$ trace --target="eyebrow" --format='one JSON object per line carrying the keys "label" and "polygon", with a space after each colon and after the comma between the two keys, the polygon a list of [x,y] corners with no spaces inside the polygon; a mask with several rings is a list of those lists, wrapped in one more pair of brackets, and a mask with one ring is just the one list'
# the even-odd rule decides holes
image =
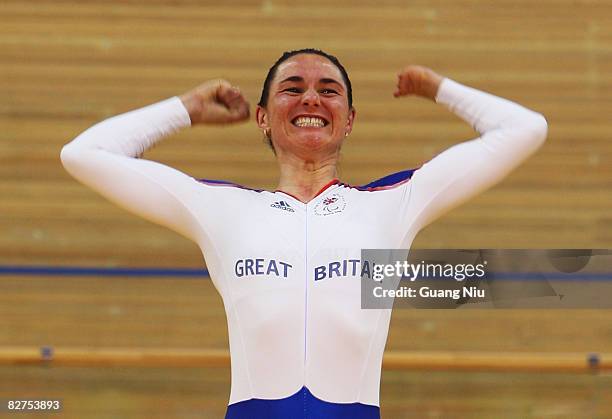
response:
{"label": "eyebrow", "polygon": [[[304,82],[304,78],[300,76],[291,76],[281,81],[279,84],[286,82]],[[342,87],[342,84],[336,80],[331,78],[323,78],[319,80],[319,83],[326,84],[336,84]]]}

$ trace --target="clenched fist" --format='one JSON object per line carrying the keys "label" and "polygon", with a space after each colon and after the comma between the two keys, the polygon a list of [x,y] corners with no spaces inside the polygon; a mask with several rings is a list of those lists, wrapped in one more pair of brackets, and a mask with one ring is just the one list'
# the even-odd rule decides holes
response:
{"label": "clenched fist", "polygon": [[438,91],[440,84],[444,78],[430,69],[426,67],[415,65],[409,65],[400,72],[398,74],[398,81],[394,95],[396,97],[411,95],[415,95],[434,100]]}
{"label": "clenched fist", "polygon": [[249,104],[244,97],[238,88],[233,86],[228,82],[224,80],[212,80],[206,82],[179,97],[188,111],[190,116],[192,125],[200,123],[209,124],[228,124],[247,120],[249,116]]}

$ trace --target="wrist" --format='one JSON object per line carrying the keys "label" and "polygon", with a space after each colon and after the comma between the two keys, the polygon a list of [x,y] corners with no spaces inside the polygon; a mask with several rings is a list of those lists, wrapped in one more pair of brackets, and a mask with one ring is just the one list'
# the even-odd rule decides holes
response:
{"label": "wrist", "polygon": [[444,79],[445,78],[436,73],[432,72],[432,73],[428,82],[424,87],[423,96],[435,102],[441,85]]}
{"label": "wrist", "polygon": [[189,115],[192,125],[193,125],[199,122],[199,119],[202,112],[202,102],[198,96],[190,92],[187,93],[180,96],[179,97],[187,111]]}

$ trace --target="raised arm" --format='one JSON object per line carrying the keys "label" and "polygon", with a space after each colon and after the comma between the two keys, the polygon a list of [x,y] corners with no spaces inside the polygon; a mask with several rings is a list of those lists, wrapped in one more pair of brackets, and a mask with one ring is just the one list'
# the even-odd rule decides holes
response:
{"label": "raised arm", "polygon": [[408,67],[401,75],[395,97],[414,94],[429,98],[444,106],[468,123],[481,135],[477,138],[454,146],[443,152],[425,164],[415,172],[410,182],[411,188],[407,211],[410,218],[416,221],[415,226],[419,230],[449,210],[459,205],[500,181],[536,151],[545,141],[547,133],[547,123],[543,116],[510,101],[488,94],[441,77],[432,71],[422,67]]}
{"label": "raised arm", "polygon": [[230,123],[248,119],[248,104],[237,89],[232,87],[226,81],[212,81],[204,84],[180,97],[176,97],[102,121],[87,130],[62,148],[61,161],[66,170],[79,181],[119,206],[155,223],[165,226],[194,241],[198,241],[201,231],[191,212],[190,203],[195,196],[194,192],[201,189],[195,179],[179,171],[156,162],[140,159],[144,152],[170,134],[196,123]]}

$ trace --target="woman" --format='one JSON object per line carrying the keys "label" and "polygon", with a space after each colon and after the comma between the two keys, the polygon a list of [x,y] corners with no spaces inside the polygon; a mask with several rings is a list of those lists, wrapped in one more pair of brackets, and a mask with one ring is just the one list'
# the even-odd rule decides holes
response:
{"label": "woman", "polygon": [[335,57],[314,49],[286,52],[270,70],[256,113],[256,121],[273,148],[281,171],[276,192],[253,190],[225,182],[199,180],[155,162],[137,158],[167,135],[192,124],[230,124],[248,119],[249,107],[240,91],[225,81],[210,81],[181,96],[103,121],[92,127],[63,148],[61,156],[65,168],[75,178],[121,206],[152,221],[168,227],[196,242],[202,248],[213,283],[222,296],[228,321],[232,368],[232,385],[227,418],[379,418],[379,387],[382,358],[391,311],[360,309],[360,248],[408,249],[418,231],[445,212],[495,184],[543,144],[547,130],[545,118],[514,103],[461,85],[423,67],[409,66],[399,74],[395,96],[419,95],[440,103],[472,125],[482,136],[448,149],[418,169],[393,174],[363,187],[352,187],[337,180],[337,164],[343,140],[352,131],[355,118],[349,76]]}

